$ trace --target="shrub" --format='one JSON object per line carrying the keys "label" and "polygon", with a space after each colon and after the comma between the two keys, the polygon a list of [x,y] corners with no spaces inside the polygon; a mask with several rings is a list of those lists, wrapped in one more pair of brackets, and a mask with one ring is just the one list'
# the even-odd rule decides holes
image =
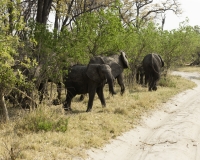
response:
{"label": "shrub", "polygon": [[159,81],[159,85],[163,87],[170,87],[175,88],[176,87],[176,83],[172,80],[172,77],[171,79],[169,75],[165,77],[161,77],[161,79]]}
{"label": "shrub", "polygon": [[20,122],[16,124],[15,129],[21,129],[23,130],[36,132],[43,131],[48,132],[46,131],[51,131],[64,132],[67,130],[68,122],[68,118],[64,117],[61,113],[57,113],[56,110],[42,106],[31,112],[27,114],[22,118]]}

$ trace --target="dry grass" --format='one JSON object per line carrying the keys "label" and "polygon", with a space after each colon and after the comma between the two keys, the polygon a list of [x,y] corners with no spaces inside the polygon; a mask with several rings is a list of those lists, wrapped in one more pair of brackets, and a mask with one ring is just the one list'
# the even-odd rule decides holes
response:
{"label": "dry grass", "polygon": [[182,66],[184,67],[180,67],[173,70],[179,71],[190,72],[200,72],[200,67],[198,66]]}
{"label": "dry grass", "polygon": [[83,102],[78,102],[78,95],[72,103],[73,112],[69,114],[65,114],[61,106],[42,106],[42,114],[45,118],[51,115],[52,121],[56,121],[59,117],[68,119],[67,132],[47,131],[32,131],[24,129],[23,126],[35,123],[31,117],[37,117],[38,110],[30,113],[16,109],[15,110],[18,116],[12,119],[9,123],[0,125],[0,160],[3,159],[7,160],[10,159],[43,160],[54,160],[52,159],[61,160],[72,159],[75,157],[86,157],[85,150],[94,147],[100,147],[110,139],[120,135],[124,132],[130,130],[139,123],[141,116],[146,114],[159,106],[171,97],[179,92],[195,86],[194,83],[177,76],[171,76],[166,80],[161,80],[160,84],[164,87],[159,86],[157,92],[148,92],[147,89],[138,85],[134,85],[134,87],[128,87],[124,95],[122,97],[119,93],[119,88],[115,88],[118,94],[113,97],[109,95],[106,88],[105,94],[107,106],[106,108],[102,108],[99,100],[96,98],[94,102],[92,113],[85,113],[88,99],[88,97],[86,97]]}

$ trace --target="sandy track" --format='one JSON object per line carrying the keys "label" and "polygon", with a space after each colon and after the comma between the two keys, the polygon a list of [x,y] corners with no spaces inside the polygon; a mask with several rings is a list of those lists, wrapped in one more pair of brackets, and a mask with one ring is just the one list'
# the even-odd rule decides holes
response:
{"label": "sandy track", "polygon": [[193,89],[188,90],[181,93],[177,95],[170,100],[166,103],[164,105],[161,110],[156,111],[152,113],[149,117],[143,117],[141,125],[130,131],[125,133],[113,140],[102,149],[92,149],[88,151],[89,160],[200,160],[200,80],[197,79],[200,78],[200,74],[194,73],[173,72],[173,74],[180,75],[195,82],[198,86]]}

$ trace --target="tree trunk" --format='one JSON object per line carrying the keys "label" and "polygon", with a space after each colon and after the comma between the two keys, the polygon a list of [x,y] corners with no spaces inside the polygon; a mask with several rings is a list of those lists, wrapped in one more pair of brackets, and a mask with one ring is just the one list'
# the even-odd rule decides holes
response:
{"label": "tree trunk", "polygon": [[38,23],[45,24],[47,23],[47,21],[49,14],[52,3],[53,0],[38,0],[37,11],[37,15],[36,20]]}
{"label": "tree trunk", "polygon": [[0,112],[2,116],[2,120],[5,122],[9,121],[9,117],[6,105],[4,97],[3,91],[0,91]]}
{"label": "tree trunk", "polygon": [[38,23],[42,23],[42,13],[44,0],[38,0],[37,9],[37,15],[36,20]]}
{"label": "tree trunk", "polygon": [[10,3],[8,5],[9,19],[9,33],[12,34],[14,26],[13,27],[13,23],[14,19],[13,21],[14,18],[13,11],[14,10],[13,6],[13,2],[14,1],[10,0]]}
{"label": "tree trunk", "polygon": [[56,7],[57,5],[56,12],[54,26],[54,30],[55,28],[58,32],[59,28],[59,21],[60,15],[59,17],[60,12],[58,8],[58,7],[62,7],[59,5],[60,0],[58,0],[57,3]]}

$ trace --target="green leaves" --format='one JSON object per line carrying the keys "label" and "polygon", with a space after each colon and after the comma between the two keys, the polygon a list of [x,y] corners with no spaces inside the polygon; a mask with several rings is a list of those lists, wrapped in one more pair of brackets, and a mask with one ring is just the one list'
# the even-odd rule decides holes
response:
{"label": "green leaves", "polygon": [[161,34],[160,41],[163,43],[160,43],[159,52],[163,57],[166,63],[166,67],[169,68],[173,65],[181,64],[186,63],[191,63],[192,57],[195,53],[196,55],[196,49],[200,44],[200,34],[197,34],[193,27],[189,26],[183,26],[179,28],[180,29],[169,31],[165,31],[161,32]]}
{"label": "green leaves", "polygon": [[102,10],[99,12],[87,13],[80,17],[78,19],[72,31],[71,31],[76,38],[74,38],[74,42],[76,43],[76,49],[78,48],[82,51],[83,55],[86,54],[86,56],[89,52],[91,55],[97,55],[107,51],[115,51],[121,49],[122,45],[121,45],[122,40],[121,35],[123,35],[124,29],[117,15],[109,10],[106,11]]}

